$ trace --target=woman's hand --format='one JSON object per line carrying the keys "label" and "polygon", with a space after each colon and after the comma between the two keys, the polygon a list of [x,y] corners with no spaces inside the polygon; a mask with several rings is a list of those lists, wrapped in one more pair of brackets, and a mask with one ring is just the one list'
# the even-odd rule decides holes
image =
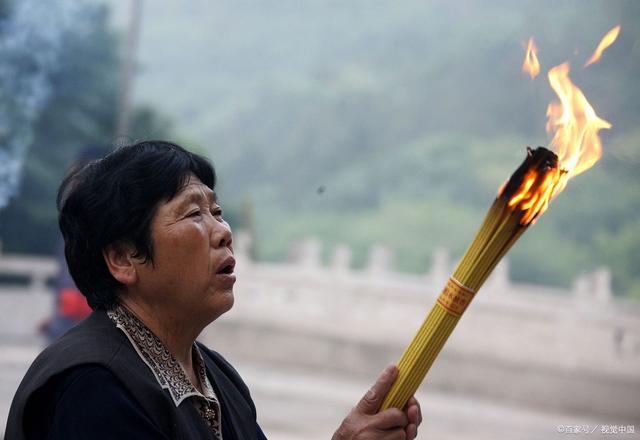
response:
{"label": "woman's hand", "polygon": [[385,369],[372,387],[351,411],[334,435],[332,440],[413,440],[417,435],[417,429],[422,420],[420,407],[418,402],[413,396],[402,411],[393,407],[378,413],[381,404],[396,378],[398,373],[397,367],[392,365]]}

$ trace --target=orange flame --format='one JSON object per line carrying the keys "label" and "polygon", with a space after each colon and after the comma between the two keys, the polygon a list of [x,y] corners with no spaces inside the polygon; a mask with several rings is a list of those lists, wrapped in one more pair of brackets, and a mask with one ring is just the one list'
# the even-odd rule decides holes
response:
{"label": "orange flame", "polygon": [[521,224],[526,225],[532,224],[547,209],[549,202],[565,188],[568,180],[592,167],[602,156],[602,145],[598,132],[602,129],[608,129],[613,126],[607,121],[599,117],[580,89],[572,83],[569,77],[569,64],[565,63],[554,67],[548,73],[549,84],[559,98],[559,102],[550,103],[547,110],[548,120],[546,126],[548,132],[553,135],[550,145],[557,155],[558,165],[528,169],[518,189],[509,199],[508,206],[522,212]]}
{"label": "orange flame", "polygon": [[522,67],[522,72],[529,74],[532,80],[539,74],[540,70],[540,65],[537,56],[537,48],[533,39],[533,37],[531,37],[528,42],[524,61]]}
{"label": "orange flame", "polygon": [[546,126],[548,133],[555,133],[549,145],[556,151],[561,167],[565,172],[560,180],[558,187],[554,191],[552,198],[558,195],[564,188],[568,180],[592,167],[602,157],[602,145],[598,132],[602,129],[608,129],[613,126],[607,121],[599,117],[580,89],[573,84],[569,77],[569,64],[565,63],[551,69],[548,73],[548,78],[551,86],[558,96],[560,103],[551,103],[547,110],[548,121]]}
{"label": "orange flame", "polygon": [[583,67],[586,67],[599,61],[601,57],[603,52],[614,43],[620,33],[621,27],[620,25],[617,25],[608,32],[601,40],[596,49],[590,58]]}
{"label": "orange flame", "polygon": [[[516,179],[513,183],[518,185],[517,189],[508,200],[507,205],[513,211],[518,211],[521,215],[519,220],[520,224],[525,225],[533,224],[539,215],[545,212],[562,177],[565,172],[558,166],[557,155],[544,148],[539,148],[535,150],[528,148],[527,159],[511,178],[508,182],[503,185],[499,192],[499,198],[506,187],[512,183],[512,179]],[[520,170],[525,167],[524,175],[520,178]]]}
{"label": "orange flame", "polygon": [[563,173],[559,168],[550,169],[543,173],[539,173],[536,169],[529,169],[517,193],[512,196],[508,203],[509,208],[517,206],[523,212],[523,216],[520,220],[521,224],[526,225],[533,224],[537,218],[546,211]]}

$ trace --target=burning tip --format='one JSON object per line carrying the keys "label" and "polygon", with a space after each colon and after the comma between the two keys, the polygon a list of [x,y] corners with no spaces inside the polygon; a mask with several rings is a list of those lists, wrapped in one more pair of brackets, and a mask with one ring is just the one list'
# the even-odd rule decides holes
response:
{"label": "burning tip", "polygon": [[561,171],[557,154],[543,147],[533,149],[527,146],[527,156],[521,165],[499,191],[498,198],[504,198],[509,209],[520,216],[520,224],[527,226],[534,223],[537,218],[546,210],[550,201],[553,196],[558,183],[561,179]]}

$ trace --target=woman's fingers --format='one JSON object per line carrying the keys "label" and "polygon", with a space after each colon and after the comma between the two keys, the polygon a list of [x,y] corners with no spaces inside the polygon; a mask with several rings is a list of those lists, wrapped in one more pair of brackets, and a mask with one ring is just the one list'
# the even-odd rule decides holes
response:
{"label": "woman's fingers", "polygon": [[414,440],[417,436],[417,427],[415,424],[411,423],[405,428],[406,438],[408,440]]}
{"label": "woman's fingers", "polygon": [[406,427],[409,422],[407,415],[403,412],[395,408],[390,408],[376,415],[374,423],[375,427],[382,430],[389,430],[397,428],[402,428]]}
{"label": "woman's fingers", "polygon": [[390,389],[397,376],[398,371],[396,365],[391,365],[385,368],[372,387],[358,403],[356,408],[360,413],[370,415],[376,414],[386,395]]}
{"label": "woman's fingers", "polygon": [[387,431],[385,436],[381,438],[385,440],[408,440],[406,433],[404,428],[398,428],[393,430]]}
{"label": "woman's fingers", "polygon": [[406,415],[408,420],[408,424],[405,429],[407,440],[414,440],[417,436],[418,426],[422,423],[422,415],[420,405],[415,397],[411,397],[405,406],[404,411]]}
{"label": "woman's fingers", "polygon": [[343,421],[334,435],[332,440],[414,440],[417,435],[417,429],[422,419],[419,404],[415,398],[411,398],[403,410],[395,408],[390,408],[378,413],[380,406],[398,375],[398,368],[392,364],[384,370],[371,388],[357,404]]}
{"label": "woman's fingers", "polygon": [[419,403],[415,397],[411,397],[407,403],[404,409],[408,417],[410,423],[414,423],[417,427],[421,424],[422,420],[422,415],[421,408]]}

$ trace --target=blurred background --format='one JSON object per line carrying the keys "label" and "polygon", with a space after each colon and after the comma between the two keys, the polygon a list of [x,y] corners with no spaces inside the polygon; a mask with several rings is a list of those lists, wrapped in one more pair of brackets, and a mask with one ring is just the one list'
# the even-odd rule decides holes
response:
{"label": "blurred background", "polygon": [[[547,145],[546,107],[555,97],[545,76],[549,68],[569,60],[572,77],[600,116],[614,125],[603,132],[604,158],[591,170],[573,180],[548,211],[514,247],[463,318],[420,390],[426,419],[419,438],[542,439],[570,436],[635,438],[640,430],[640,113],[640,3],[633,1],[336,1],[74,0],[0,0],[0,339],[0,433],[18,382],[45,341],[41,331],[55,311],[60,265],[54,194],[64,174],[87,150],[108,149],[140,139],[169,139],[209,157],[216,166],[223,209],[236,234],[239,279],[234,310],[206,330],[203,340],[232,360],[252,388],[264,430],[272,439],[327,438],[385,365],[398,359],[471,239],[500,186],[525,156],[525,146]],[[528,37],[535,37],[543,72],[534,81],[520,71]],[[604,33],[619,23],[622,33],[597,64],[582,68]]]}

